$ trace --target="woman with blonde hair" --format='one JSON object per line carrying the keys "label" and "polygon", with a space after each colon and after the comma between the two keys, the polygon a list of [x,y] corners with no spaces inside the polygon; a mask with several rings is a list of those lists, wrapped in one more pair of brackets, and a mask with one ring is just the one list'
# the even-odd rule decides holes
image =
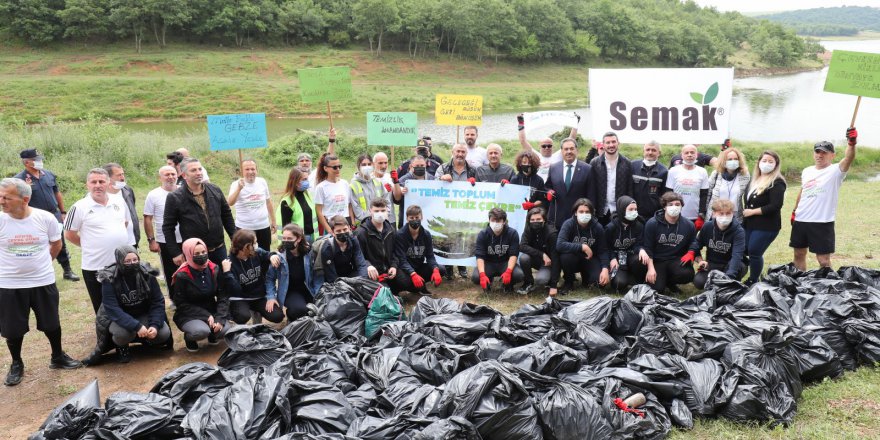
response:
{"label": "woman with blonde hair", "polygon": [[751,284],[756,283],[763,269],[763,255],[779,233],[781,229],[781,211],[784,201],[784,194],[786,190],[786,182],[781,172],[780,156],[772,151],[764,151],[754,170],[754,176],[746,191],[742,196],[740,203],[743,207],[744,227],[746,234],[746,253],[748,257],[749,275],[746,283]]}
{"label": "woman with blonde hair", "polygon": [[711,208],[713,201],[724,199],[732,201],[734,205],[734,215],[736,220],[740,222],[743,220],[743,207],[739,200],[748,188],[751,179],[743,153],[735,148],[728,148],[719,154],[715,169],[709,177],[709,194],[706,211],[711,219]]}

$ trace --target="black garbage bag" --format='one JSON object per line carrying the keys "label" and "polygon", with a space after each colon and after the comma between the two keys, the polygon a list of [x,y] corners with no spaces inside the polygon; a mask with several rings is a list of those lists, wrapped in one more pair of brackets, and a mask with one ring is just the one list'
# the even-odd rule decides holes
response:
{"label": "black garbage bag", "polygon": [[847,370],[855,370],[858,365],[855,352],[854,347],[849,341],[843,328],[832,324],[827,327],[808,325],[801,328],[821,337],[824,341],[837,355],[842,367]]}
{"label": "black garbage bag", "polygon": [[736,421],[747,421],[770,422],[774,425],[778,424],[789,425],[794,418],[797,408],[796,398],[791,394],[789,387],[776,371],[768,369],[764,370],[754,367],[743,367],[736,365],[731,367],[727,373],[736,384],[728,404],[721,410],[720,415],[726,418]]}
{"label": "black garbage bag", "polygon": [[[617,379],[608,377],[604,379],[600,385],[601,394],[601,405],[612,428],[612,438],[639,439],[661,439],[666,437],[671,427],[671,420],[664,407],[660,404],[655,395],[645,390],[637,389],[623,383]],[[646,403],[636,410],[641,411],[644,416],[622,410],[614,403],[617,398],[624,400],[637,392],[645,393]]]}
{"label": "black garbage bag", "polygon": [[724,352],[723,361],[727,367],[738,366],[743,370],[758,370],[772,372],[778,380],[782,381],[791,395],[796,399],[800,397],[803,388],[797,361],[790,347],[794,341],[794,334],[791,328],[786,326],[776,326],[763,331],[760,335],[750,336],[730,344]]}
{"label": "black garbage bag", "polygon": [[78,439],[97,426],[105,416],[105,411],[101,406],[99,389],[97,380],[94,380],[69,398],[65,402],[54,409],[40,427],[39,431],[29,436],[29,440]]}
{"label": "black garbage bag", "polygon": [[513,347],[514,346],[501,339],[490,337],[479,339],[472,344],[473,346],[477,347],[477,353],[480,360],[484,361],[497,359],[503,352]]}
{"label": "black garbage bag", "polygon": [[236,326],[226,333],[225,340],[228,347],[217,361],[217,366],[229,369],[236,369],[266,366],[273,364],[281,357],[291,352],[290,344],[281,333],[263,324],[253,325]]}
{"label": "black garbage bag", "polygon": [[599,405],[598,396],[591,394],[586,390],[572,383],[520,369],[516,369],[533,398],[545,439],[605,439],[611,437],[611,426],[606,418],[606,414]]}
{"label": "black garbage bag", "polygon": [[451,343],[468,345],[488,333],[496,334],[501,324],[501,313],[485,306],[474,306],[470,304],[465,304],[460,312],[429,316],[423,320],[422,325],[430,334],[447,343]]}
{"label": "black garbage bag", "polygon": [[744,284],[736,280],[727,277],[720,271],[710,271],[706,284],[705,290],[710,290],[714,292],[715,300],[715,306],[718,307],[729,304],[734,304],[746,293],[746,288]]}
{"label": "black garbage bag", "polygon": [[724,351],[729,344],[739,340],[746,336],[739,328],[724,320],[716,319],[715,317],[704,312],[699,312],[692,315],[685,323],[689,329],[699,335],[702,339],[702,343],[701,352],[703,353],[702,357],[712,358],[718,360],[723,356]]}
{"label": "black garbage bag", "polygon": [[511,316],[506,326],[501,327],[499,331],[499,336],[514,345],[521,345],[533,343],[545,337],[553,328],[553,319],[559,319],[552,315],[548,314],[536,314],[532,315],[527,315]]}
{"label": "black garbage bag", "polygon": [[583,323],[574,324],[560,319],[556,323],[556,330],[551,334],[550,338],[579,352],[587,352],[585,363],[592,365],[607,365],[616,361],[622,362],[627,345],[616,340],[607,333],[598,327]]}
{"label": "black garbage bag", "polygon": [[403,349],[403,347],[396,347],[385,348],[375,347],[363,347],[357,355],[356,364],[358,368],[358,373],[361,377],[361,382],[368,382],[379,392],[383,391],[389,384],[389,378],[397,363]]}
{"label": "black garbage bag", "polygon": [[360,440],[356,438],[341,434],[323,434],[317,435],[301,432],[293,432],[280,436],[262,436],[257,440]]}
{"label": "black garbage bag", "polygon": [[843,266],[838,269],[838,273],[840,277],[848,281],[852,281],[864,284],[876,288],[880,289],[880,271],[871,269],[849,266]]}
{"label": "black garbage bag", "polygon": [[450,298],[432,298],[427,296],[423,296],[418,301],[412,311],[410,317],[410,322],[422,322],[426,317],[451,313],[458,313],[461,309],[461,304]]}
{"label": "black garbage bag", "polygon": [[689,328],[686,324],[678,320],[675,320],[661,324],[642,328],[629,350],[628,357],[631,360],[646,354],[655,354],[672,353],[680,355],[688,359],[697,359],[704,356],[702,336]]}
{"label": "black garbage bag", "polygon": [[304,316],[290,323],[281,330],[281,334],[287,339],[293,350],[297,350],[301,347],[306,347],[318,342],[331,342],[336,340],[336,335],[331,325],[321,316],[316,317],[310,316]]}
{"label": "black garbage bag", "polygon": [[364,384],[355,390],[345,393],[346,398],[349,402],[356,413],[357,417],[363,417],[374,404],[377,398],[377,394],[374,388],[369,384]]}
{"label": "black garbage bag", "polygon": [[560,312],[558,316],[574,323],[583,323],[596,326],[614,336],[635,335],[641,327],[644,319],[643,315],[631,302],[604,297],[597,297],[568,306]]}
{"label": "black garbage bag", "polygon": [[782,289],[793,295],[798,292],[799,284],[798,279],[804,277],[804,273],[795,267],[793,263],[789,263],[785,265],[772,265],[768,266],[767,274],[762,277],[763,281]]}
{"label": "black garbage bag", "polygon": [[436,386],[443,385],[458,373],[479,363],[480,359],[477,354],[478,348],[474,346],[456,345],[433,342],[417,348],[408,345],[400,354],[397,361],[399,366],[407,366],[409,370],[420,382]]}
{"label": "black garbage bag", "polygon": [[834,294],[830,295],[824,294],[819,295],[802,293],[795,296],[791,308],[792,323],[797,326],[812,325],[822,327],[838,326],[848,318],[859,318],[863,313],[860,307],[843,295]]}
{"label": "black garbage bag", "polygon": [[733,305],[740,309],[759,309],[767,307],[780,310],[784,315],[791,315],[791,313],[787,299],[787,295],[779,288],[771,286],[765,283],[756,283],[749,288]]}
{"label": "black garbage bag", "polygon": [[640,310],[651,305],[674,305],[680,302],[678,299],[665,295],[661,294],[657,292],[647,284],[639,284],[634,286],[623,296],[623,300],[630,302]]}
{"label": "black garbage bag", "polygon": [[315,299],[317,307],[321,308],[323,317],[331,326],[339,338],[351,335],[364,336],[364,324],[367,314],[367,307],[375,291],[379,288],[380,284],[366,278],[348,278],[342,277],[331,283],[324,283]]}
{"label": "black garbage bag", "polygon": [[340,391],[347,393],[356,389],[357,368],[348,353],[348,349],[356,350],[356,348],[346,344],[318,343],[313,348],[296,352],[293,356],[293,378],[300,380],[318,382],[337,387]]}
{"label": "black garbage bag", "polygon": [[487,440],[507,440],[517,438],[542,439],[543,435],[538,423],[538,418],[532,400],[520,379],[507,367],[496,361],[485,361],[458,374],[447,383],[442,396],[437,405],[439,417],[461,416],[474,423],[482,437]]}
{"label": "black garbage bag", "polygon": [[813,333],[802,328],[795,336],[789,348],[791,355],[796,361],[802,382],[819,381],[826,377],[835,378],[843,374],[843,367],[837,354],[825,341],[821,335]]}
{"label": "black garbage bag", "polygon": [[130,439],[173,438],[183,437],[183,431],[181,424],[184,414],[174,403],[170,398],[153,393],[140,393],[118,392],[109,396],[105,403],[106,414],[96,430],[97,437],[103,439],[115,439],[119,438]]}
{"label": "black garbage bag", "polygon": [[[694,361],[690,361],[678,355],[666,354],[659,356],[647,354],[630,362],[629,367],[641,372],[655,381],[675,384],[680,386],[682,392],[679,398],[683,400],[690,412],[703,416],[714,416],[720,408],[726,404],[735,386],[735,382],[726,381],[724,366],[715,359],[702,359]],[[671,402],[666,400],[667,407],[671,407]]]}
{"label": "black garbage bag", "polygon": [[384,409],[389,416],[402,414],[421,417],[426,417],[433,414],[436,404],[442,395],[441,391],[435,386],[420,383],[414,376],[398,376],[394,374],[389,386],[376,398],[377,408]]}
{"label": "black garbage bag", "polygon": [[474,425],[466,419],[461,417],[450,417],[450,418],[439,420],[434,422],[412,437],[413,440],[482,440],[482,438]]}
{"label": "black garbage bag", "polygon": [[664,401],[668,401],[682,394],[682,388],[679,384],[667,381],[661,382],[655,381],[642,373],[629,368],[615,367],[605,367],[585,366],[578,372],[559,375],[559,379],[564,381],[573,383],[595,395],[597,399],[601,397],[606,381],[610,378],[618,380],[632,389],[649,391]]}
{"label": "black garbage bag", "polygon": [[854,351],[856,355],[856,360],[859,365],[865,365],[870,366],[880,361],[880,323],[876,322],[870,322],[860,319],[853,318],[844,321],[842,325],[847,340],[854,347]]}
{"label": "black garbage bag", "polygon": [[184,365],[166,374],[160,378],[150,391],[170,398],[185,411],[189,411],[198,399],[203,395],[207,394],[212,397],[231,384],[220,369],[207,363],[198,362]]}
{"label": "black garbage bag", "polygon": [[543,315],[555,315],[563,309],[580,302],[576,300],[560,300],[553,297],[549,297],[544,301],[537,304],[525,304],[523,305],[509,316],[511,318],[526,316]]}
{"label": "black garbage bag", "polygon": [[683,400],[678,399],[674,399],[669,407],[668,412],[672,423],[677,426],[688,430],[693,428],[694,424],[693,414]]}
{"label": "black garbage bag", "polygon": [[411,439],[425,428],[431,425],[436,420],[403,414],[391,417],[382,417],[370,415],[354,420],[351,424],[346,435],[363,440],[380,440],[393,439],[404,440]]}
{"label": "black garbage bag", "polygon": [[586,358],[574,350],[561,344],[544,339],[524,346],[512,348],[504,352],[497,360],[514,365],[520,368],[544,375],[557,376],[562,373],[577,372]]}
{"label": "black garbage bag", "polygon": [[333,386],[315,382],[292,380],[289,384],[287,395],[289,407],[292,431],[304,432],[312,434],[328,434],[335,433],[342,434],[347,432],[350,424],[355,419],[356,411],[343,393]]}

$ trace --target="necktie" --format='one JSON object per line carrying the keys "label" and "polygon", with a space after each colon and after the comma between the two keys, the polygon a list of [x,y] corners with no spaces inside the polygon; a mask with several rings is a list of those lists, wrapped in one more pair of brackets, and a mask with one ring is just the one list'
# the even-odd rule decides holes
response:
{"label": "necktie", "polygon": [[566,165],[567,169],[564,181],[566,189],[566,190],[570,190],[572,175],[572,164],[568,164]]}

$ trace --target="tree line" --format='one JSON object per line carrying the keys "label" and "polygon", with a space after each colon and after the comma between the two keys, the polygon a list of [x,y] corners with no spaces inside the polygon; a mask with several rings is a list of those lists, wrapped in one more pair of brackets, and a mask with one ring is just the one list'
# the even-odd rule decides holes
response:
{"label": "tree line", "polygon": [[872,7],[844,6],[838,7],[817,8],[782,12],[757,17],[786,25],[795,29],[798,34],[816,36],[843,36],[856,35],[860,31],[880,31],[880,9]]}
{"label": "tree line", "polygon": [[445,56],[475,59],[500,59],[525,62],[546,61],[578,62],[599,57],[677,66],[725,66],[727,57],[747,43],[767,63],[784,66],[810,54],[809,48],[792,30],[735,13],[700,7],[692,1],[664,0],[220,0],[0,0],[0,25],[8,35],[34,45],[57,43],[100,43],[124,40],[133,41],[138,52],[148,40],[163,48],[171,40],[193,43],[245,46],[253,44],[274,45],[296,45],[324,43],[339,47],[366,43],[378,57],[384,50],[405,51],[413,58]]}

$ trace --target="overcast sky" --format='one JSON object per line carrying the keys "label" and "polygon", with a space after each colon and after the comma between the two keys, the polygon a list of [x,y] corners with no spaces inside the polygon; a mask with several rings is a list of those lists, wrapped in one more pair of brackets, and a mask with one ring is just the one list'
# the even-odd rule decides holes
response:
{"label": "overcast sky", "polygon": [[815,8],[822,7],[855,6],[865,6],[880,7],[880,0],[849,0],[845,1],[839,0],[695,0],[696,3],[702,6],[713,6],[722,11],[731,11],[733,10],[746,13],[757,12],[767,12]]}

